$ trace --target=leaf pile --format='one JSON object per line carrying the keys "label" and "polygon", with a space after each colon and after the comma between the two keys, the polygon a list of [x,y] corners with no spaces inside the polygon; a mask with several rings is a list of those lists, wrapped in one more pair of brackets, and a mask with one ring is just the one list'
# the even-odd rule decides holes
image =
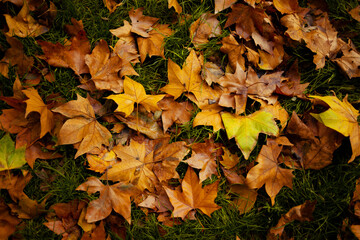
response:
{"label": "leaf pile", "polygon": [[[166,24],[161,19],[144,14],[145,8],[132,9],[127,13],[130,21],[124,20],[118,28],[109,30],[115,40],[111,43],[101,39],[94,44],[84,28],[84,19],[72,19],[70,24],[65,26],[67,37],[54,43],[43,37],[53,26],[59,4],[43,1],[5,1],[1,3],[20,8],[17,14],[5,13],[6,27],[3,32],[9,45],[0,61],[0,74],[5,78],[15,78],[12,97],[2,89],[0,99],[9,106],[0,114],[0,130],[5,133],[0,140],[0,187],[8,192],[12,202],[0,199],[1,214],[0,239],[8,239],[25,220],[45,215],[45,226],[65,239],[112,239],[105,231],[105,226],[111,227],[117,219],[119,224],[132,224],[132,204],[148,214],[153,214],[165,226],[172,226],[186,220],[196,220],[201,213],[211,217],[212,213],[223,207],[216,198],[220,191],[229,193],[227,198],[242,214],[252,211],[259,193],[274,207],[279,192],[284,188],[292,189],[295,172],[307,169],[319,170],[331,164],[334,151],[340,147],[344,138],[349,138],[352,152],[349,163],[353,162],[360,154],[359,112],[345,97],[341,100],[336,96],[306,95],[309,83],[302,83],[297,62],[292,60],[287,49],[302,43],[314,54],[313,61],[317,69],[323,68],[327,60],[337,64],[346,78],[360,78],[360,54],[350,40],[346,42],[339,37],[326,12],[312,4],[304,8],[295,0],[253,1],[214,1],[214,9],[193,20],[183,12],[185,7],[174,0],[167,2],[174,19]],[[72,159],[86,158],[85,168],[92,175],[75,189],[91,195],[88,199],[74,199],[65,203],[45,204],[52,196],[48,193],[41,203],[31,199],[23,191],[32,176],[31,172],[38,159],[63,159],[62,145],[71,145],[76,151]],[[59,92],[44,95],[41,82],[67,81],[54,78],[53,71],[66,67],[79,82],[75,99],[68,100]],[[268,238],[282,237],[285,232],[285,225],[293,221],[310,221],[317,202],[310,199],[303,204],[291,208],[268,233]],[[167,81],[151,89],[143,82],[137,81],[141,67],[156,58],[167,60]],[[182,63],[169,57],[166,41],[177,33],[176,23],[178,27],[188,25],[190,47],[182,49],[187,53]],[[287,112],[279,99],[298,99],[312,103],[312,109],[301,114]],[[186,125],[191,131],[208,126],[210,135],[202,141],[182,135],[181,130]],[[27,55],[21,39],[35,38],[39,51],[36,58]],[[104,4],[112,14],[124,6],[113,0],[105,0]],[[205,51],[207,44],[215,43],[219,50],[210,57]],[[359,224],[350,227],[359,237]],[[353,199],[356,208],[360,199]]]}

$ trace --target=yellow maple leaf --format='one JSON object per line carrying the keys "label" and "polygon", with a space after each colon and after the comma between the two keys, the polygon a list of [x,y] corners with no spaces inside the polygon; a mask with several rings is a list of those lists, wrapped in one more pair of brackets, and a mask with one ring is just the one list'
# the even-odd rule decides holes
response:
{"label": "yellow maple leaf", "polygon": [[311,115],[326,126],[337,131],[347,137],[349,136],[353,153],[349,161],[352,162],[356,157],[360,155],[360,132],[359,125],[357,121],[357,117],[359,116],[359,111],[354,108],[347,100],[347,96],[341,101],[335,96],[323,96],[325,97],[310,95],[310,97],[318,99],[323,101],[329,105],[329,109],[319,114],[312,113]]}
{"label": "yellow maple leaf", "polygon": [[147,95],[143,86],[135,81],[126,76],[124,82],[124,94],[112,95],[105,98],[112,99],[118,104],[118,108],[114,111],[124,112],[126,117],[132,113],[134,109],[134,103],[141,104],[144,106],[147,111],[156,111],[160,109],[157,104],[165,95]]}

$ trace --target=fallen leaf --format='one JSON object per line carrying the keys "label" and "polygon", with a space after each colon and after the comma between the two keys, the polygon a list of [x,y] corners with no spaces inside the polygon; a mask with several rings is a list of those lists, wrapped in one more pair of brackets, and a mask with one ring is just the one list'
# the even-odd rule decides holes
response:
{"label": "fallen leaf", "polygon": [[261,150],[256,160],[259,163],[252,168],[251,168],[246,177],[245,183],[252,189],[259,188],[265,184],[265,189],[269,196],[270,196],[272,205],[274,205],[276,196],[283,186],[286,186],[292,189],[292,180],[294,176],[291,169],[285,169],[280,167],[281,162],[278,161],[278,158],[282,149],[282,145],[281,147],[276,144],[271,144],[269,145],[264,145]]}
{"label": "fallen leaf", "polygon": [[145,143],[141,144],[132,139],[129,146],[125,146],[119,145],[114,147],[113,150],[121,161],[115,164],[103,175],[101,179],[108,179],[114,181],[121,181],[132,184],[137,187],[142,191],[146,189],[153,190],[154,185],[157,181],[156,177],[152,170],[154,164],[153,159],[153,152],[146,155],[145,150]]}
{"label": "fallen leaf", "polygon": [[27,105],[26,110],[25,117],[27,117],[28,116],[30,112],[38,112],[40,115],[41,128],[40,137],[41,139],[47,132],[51,133],[51,131],[54,125],[54,121],[53,114],[48,108],[43,101],[35,88],[29,88],[27,89],[22,91],[29,99],[25,101]]}
{"label": "fallen leaf", "polygon": [[109,146],[109,139],[112,137],[110,132],[96,120],[94,111],[92,107],[87,99],[77,95],[77,100],[73,100],[66,103],[52,110],[53,111],[61,114],[71,119],[67,120],[61,128],[59,133],[58,140],[58,145],[69,144],[73,144],[80,143],[78,150],[75,156],[75,158],[96,148],[100,149],[102,144]]}
{"label": "fallen leaf", "polygon": [[213,82],[217,82],[219,78],[221,78],[224,74],[223,70],[216,64],[212,62],[207,62],[203,65],[202,69],[201,74],[202,79],[206,81],[210,87]]}
{"label": "fallen leaf", "polygon": [[165,95],[147,95],[143,86],[135,81],[126,76],[124,82],[124,94],[112,95],[105,98],[112,99],[117,103],[118,107],[115,111],[120,112],[124,112],[126,118],[133,112],[134,108],[134,103],[140,104],[144,106],[147,111],[156,111],[160,109],[157,104]]}
{"label": "fallen leaf", "polygon": [[22,38],[27,37],[36,37],[48,31],[49,30],[48,28],[44,26],[39,24],[30,14],[29,8],[27,3],[22,5],[23,6],[17,16],[13,17],[12,16],[8,14],[4,14],[9,30],[6,34],[6,35],[11,37],[15,35]]}
{"label": "fallen leaf", "polygon": [[103,219],[104,219],[110,215],[112,208],[116,212],[123,216],[125,220],[131,223],[131,204],[130,200],[131,190],[131,185],[126,185],[123,183],[119,183],[111,185],[103,185],[99,179],[95,177],[89,177],[86,182],[77,187],[76,190],[85,191],[91,194],[98,192],[100,192],[100,197],[97,199],[90,202],[88,206],[85,218],[89,224]]}
{"label": "fallen leaf", "polygon": [[22,194],[22,195],[17,204],[9,204],[10,209],[11,207],[11,212],[16,214],[18,218],[23,219],[32,219],[37,217],[46,212],[45,207],[45,205],[46,199],[39,203],[35,200],[30,199],[26,194]]}
{"label": "fallen leaf", "polygon": [[85,56],[90,54],[90,44],[88,39],[84,30],[81,30],[70,40],[71,44],[65,46],[59,43],[55,44],[41,40],[37,40],[45,54],[38,57],[47,61],[49,65],[57,67],[61,67],[70,68],[78,75],[85,73],[89,73],[88,67],[85,63]]}
{"label": "fallen leaf", "polygon": [[228,54],[229,63],[232,68],[232,69],[236,70],[237,68],[237,64],[239,64],[241,68],[245,71],[245,59],[243,55],[245,51],[246,47],[242,44],[239,44],[238,42],[233,35],[230,34],[229,36],[225,37],[221,40],[222,45],[220,49],[221,52]]}
{"label": "fallen leaf", "polygon": [[203,44],[207,43],[209,38],[214,37],[221,35],[222,31],[221,32],[220,22],[216,19],[217,15],[208,12],[203,14],[196,21],[191,24],[189,29],[190,33],[191,42],[197,47],[198,47],[202,44]]}
{"label": "fallen leaf", "polygon": [[185,162],[190,166],[193,168],[200,169],[199,176],[200,182],[202,182],[213,175],[218,175],[217,172],[217,158],[219,157],[217,153],[220,147],[220,145],[219,144],[215,144],[214,142],[210,140],[206,140],[205,143],[195,143],[191,145],[192,150],[192,154],[190,158],[188,158]]}
{"label": "fallen leaf", "polygon": [[0,140],[0,171],[8,170],[22,167],[26,163],[25,158],[25,147],[23,147],[16,149],[14,143],[11,138],[9,134],[5,134]]}
{"label": "fallen leaf", "polygon": [[162,109],[162,113],[161,117],[162,117],[163,126],[164,134],[167,130],[173,123],[182,124],[189,122],[192,115],[193,107],[191,103],[189,102],[180,102],[180,103],[175,101],[171,98],[163,98],[162,100],[158,102],[158,106]]}
{"label": "fallen leaf", "polygon": [[143,8],[139,8],[135,10],[133,9],[129,12],[129,16],[131,20],[132,28],[131,27],[131,32],[135,33],[145,38],[150,37],[149,32],[151,31],[151,27],[160,19],[143,15]]}
{"label": "fallen leaf", "polygon": [[281,217],[277,225],[276,226],[271,228],[269,232],[271,234],[275,235],[279,235],[278,238],[282,235],[286,225],[295,220],[303,222],[304,221],[312,221],[313,217],[312,216],[313,211],[315,210],[316,201],[317,200],[313,201],[306,200],[303,204],[296,206],[290,209],[286,214]]}
{"label": "fallen leaf", "polygon": [[352,47],[348,44],[344,44],[340,50],[338,54],[342,53],[342,57],[333,59],[332,60],[337,63],[342,70],[347,74],[349,78],[358,77],[360,77],[360,70],[358,66],[360,66],[360,60],[359,62],[360,54],[356,49]]}
{"label": "fallen leaf", "polygon": [[271,113],[261,110],[247,116],[239,116],[231,114],[226,112],[221,114],[222,119],[229,139],[235,137],[236,142],[241,151],[246,159],[248,159],[252,150],[256,145],[259,133],[263,133],[276,136],[280,132],[275,122]]}
{"label": "fallen leaf", "polygon": [[352,162],[356,157],[360,155],[360,129],[358,124],[357,119],[359,115],[359,111],[354,108],[348,101],[346,95],[342,102],[335,96],[323,96],[325,97],[310,95],[309,97],[321,100],[322,101],[329,105],[329,109],[319,114],[310,113],[311,115],[326,126],[342,134],[346,137],[350,136],[350,141],[353,152],[349,162]]}
{"label": "fallen leaf", "polygon": [[25,158],[28,164],[32,169],[34,165],[36,159],[54,159],[62,157],[62,155],[56,152],[52,151],[49,150],[44,147],[38,142],[37,142],[26,148],[25,154]]}
{"label": "fallen leaf", "polygon": [[169,58],[168,65],[168,75],[169,83],[164,87],[160,90],[172,95],[176,100],[183,92],[189,93],[193,93],[198,101],[201,101],[207,99],[212,99],[214,95],[214,90],[205,83],[201,78],[200,72],[201,70],[201,65],[199,60],[196,55],[196,53],[193,49],[188,57],[187,57],[182,69],[175,63]]}
{"label": "fallen leaf", "polygon": [[171,203],[174,207],[174,211],[172,213],[172,217],[180,217],[184,220],[190,211],[197,209],[201,210],[201,212],[209,216],[211,213],[220,208],[214,201],[217,195],[218,182],[207,185],[203,188],[201,182],[199,182],[199,178],[191,167],[188,167],[187,171],[181,185],[182,185],[182,192],[165,187],[164,188],[166,192],[169,197]]}
{"label": "fallen leaf", "polygon": [[122,62],[120,58],[116,55],[115,56],[110,53],[108,46],[105,40],[100,40],[99,44],[93,49],[92,54],[85,56],[85,62],[89,68],[90,73],[92,77],[91,79],[95,84],[96,88],[100,90],[109,90],[114,92],[119,93],[123,91],[123,81],[118,74],[122,67]]}
{"label": "fallen leaf", "polygon": [[149,57],[156,56],[160,56],[165,59],[164,52],[164,39],[172,34],[172,30],[168,27],[170,25],[166,24],[157,24],[152,27],[152,30],[148,33],[149,37],[146,38],[138,37],[137,40],[140,56],[141,62],[143,63],[147,55],[149,55]]}
{"label": "fallen leaf", "polygon": [[33,57],[31,57],[27,56],[24,52],[24,48],[23,44],[19,40],[14,37],[10,37],[6,36],[6,41],[10,44],[10,48],[6,50],[4,56],[0,61],[0,63],[5,65],[5,69],[4,70],[0,70],[0,73],[6,77],[8,77],[8,68],[10,65],[13,66],[17,66],[16,71],[19,75],[23,76],[25,74],[29,71],[30,71],[34,63],[34,61]]}

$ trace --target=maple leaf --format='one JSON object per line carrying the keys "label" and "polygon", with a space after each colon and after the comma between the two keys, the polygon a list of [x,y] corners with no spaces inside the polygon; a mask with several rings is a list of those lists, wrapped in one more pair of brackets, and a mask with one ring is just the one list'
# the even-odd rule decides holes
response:
{"label": "maple leaf", "polygon": [[152,170],[153,164],[153,152],[146,155],[145,150],[145,143],[141,144],[132,139],[129,146],[125,146],[119,145],[112,149],[121,160],[122,161],[115,164],[103,175],[101,179],[108,179],[114,181],[122,181],[126,182],[131,183],[137,187],[142,191],[146,189],[152,190],[154,184],[157,180]]}
{"label": "maple leaf", "polygon": [[200,73],[201,69],[201,65],[199,59],[198,59],[194,50],[191,50],[190,54],[186,59],[186,61],[183,65],[183,70],[175,63],[170,59],[168,63],[168,75],[169,83],[165,87],[161,88],[161,90],[171,95],[176,99],[184,92],[189,93],[193,93],[198,101],[208,99],[212,99],[214,94],[214,90],[205,83],[201,78]]}
{"label": "maple leaf", "polygon": [[57,112],[71,119],[67,120],[61,128],[59,132],[58,141],[58,145],[69,144],[73,144],[80,143],[78,150],[75,156],[76,159],[79,156],[96,148],[101,148],[102,144],[109,146],[109,139],[112,137],[110,132],[96,120],[95,114],[93,109],[88,100],[84,98],[77,94],[77,100],[73,100],[66,103],[52,110],[53,112]]}
{"label": "maple leaf", "polygon": [[180,178],[176,170],[176,169],[183,158],[189,153],[189,149],[184,141],[180,141],[169,143],[169,138],[164,138],[162,139],[158,139],[151,142],[155,144],[153,148],[154,152],[154,158],[153,163],[154,161],[153,171],[159,180],[160,181],[167,181],[173,178]]}
{"label": "maple leaf", "polygon": [[358,124],[357,119],[359,115],[359,111],[354,108],[348,101],[346,95],[342,102],[335,96],[323,96],[325,97],[310,95],[309,97],[321,100],[322,101],[329,105],[329,109],[319,114],[311,113],[311,115],[326,126],[342,134],[346,137],[350,136],[350,141],[352,149],[352,155],[349,162],[352,162],[356,157],[360,155],[360,129]]}
{"label": "maple leaf", "polygon": [[0,61],[0,66],[4,65],[4,68],[0,68],[0,73],[6,77],[8,77],[8,67],[9,65],[13,66],[17,65],[16,71],[19,75],[23,75],[26,73],[32,68],[34,61],[33,57],[29,57],[25,54],[23,49],[24,47],[22,43],[17,39],[13,37],[10,37],[6,36],[6,41],[10,44],[10,48],[6,50],[4,56]]}
{"label": "maple leaf", "polygon": [[228,15],[227,21],[224,27],[226,28],[236,23],[236,30],[237,34],[247,40],[249,40],[251,35],[258,30],[260,33],[263,31],[263,23],[266,16],[264,10],[258,8],[254,8],[250,6],[242,4],[236,4],[231,6],[232,10]]}
{"label": "maple leaf", "polygon": [[213,175],[217,175],[217,168],[216,170],[217,165],[216,160],[218,156],[217,152],[220,147],[219,144],[215,144],[214,142],[210,140],[206,140],[205,143],[196,143],[191,146],[192,150],[192,154],[191,157],[186,160],[186,164],[187,162],[192,168],[201,169],[199,173],[199,177],[201,183],[202,182]]}
{"label": "maple leaf", "polygon": [[263,133],[271,135],[278,135],[279,130],[275,122],[271,113],[261,110],[247,116],[240,116],[234,115],[230,113],[222,113],[221,116],[229,139],[235,137],[236,142],[238,146],[244,155],[245,159],[249,158],[251,152],[256,145],[259,133]]}
{"label": "maple leaf", "polygon": [[25,147],[23,147],[16,149],[14,143],[11,138],[9,134],[4,135],[0,140],[0,171],[13,169],[18,168],[19,168],[25,164],[26,164],[25,157]]}
{"label": "maple leaf", "polygon": [[296,206],[290,209],[286,214],[282,215],[276,226],[271,228],[269,232],[271,234],[278,235],[279,238],[282,234],[284,230],[286,225],[295,220],[303,222],[304,221],[312,221],[313,217],[312,216],[313,211],[315,210],[316,201],[317,200],[313,201],[306,200],[303,204]]}
{"label": "maple leaf", "polygon": [[97,199],[90,202],[87,209],[85,218],[89,224],[103,219],[109,216],[113,208],[115,212],[116,212],[123,216],[130,224],[131,222],[131,206],[130,195],[132,194],[131,185],[126,185],[122,183],[118,183],[113,185],[104,185],[98,178],[94,177],[89,177],[86,182],[77,187],[76,190],[85,191],[91,194],[98,192],[100,192],[100,197]]}
{"label": "maple leaf", "polygon": [[243,71],[244,69],[245,71],[245,59],[242,54],[245,52],[245,47],[243,44],[239,44],[238,42],[233,35],[230,34],[229,36],[225,37],[221,40],[222,45],[220,49],[220,51],[225,53],[228,54],[229,63],[232,68],[232,69],[236,70],[237,68],[237,64],[239,64]]}
{"label": "maple leaf", "polygon": [[95,83],[96,88],[102,90],[110,90],[116,93],[119,93],[123,91],[123,80],[117,75],[122,67],[122,62],[120,58],[116,55],[114,56],[110,55],[110,52],[107,44],[105,40],[100,40],[99,44],[94,48],[91,55],[85,55],[85,62],[89,68],[91,76],[92,76],[91,80]]}
{"label": "maple leaf", "polygon": [[135,81],[126,76],[124,82],[124,94],[112,95],[105,98],[112,99],[117,103],[118,107],[115,111],[121,112],[125,112],[125,117],[129,116],[134,110],[134,103],[140,104],[144,106],[147,111],[156,111],[160,109],[157,104],[165,95],[147,95],[143,86]]}
{"label": "maple leaf", "polygon": [[209,38],[218,36],[222,33],[221,29],[220,24],[216,17],[217,17],[216,14],[212,14],[208,12],[203,14],[202,14],[199,19],[192,23],[189,29],[190,33],[191,42],[197,47],[199,47],[199,45],[207,43]]}
{"label": "maple leaf", "polygon": [[160,19],[154,17],[144,16],[143,13],[144,8],[139,8],[135,10],[133,9],[129,12],[129,16],[131,20],[132,25],[131,32],[135,33],[143,37],[150,37],[149,32],[151,31],[151,27]]}
{"label": "maple leaf", "polygon": [[222,107],[215,103],[211,104],[210,105],[208,100],[198,101],[196,100],[194,96],[190,94],[186,96],[197,105],[202,111],[198,113],[195,117],[193,121],[193,127],[201,125],[212,126],[215,133],[219,130],[224,128],[220,114],[220,113],[223,109]]}
{"label": "maple leaf", "polygon": [[183,102],[179,103],[175,101],[171,98],[165,98],[158,102],[158,106],[163,110],[161,115],[163,124],[163,128],[164,132],[164,134],[167,130],[174,122],[178,124],[184,124],[190,121],[193,109],[192,103],[191,105],[190,102]]}
{"label": "maple leaf", "polygon": [[25,101],[27,105],[25,116],[26,117],[28,116],[30,112],[38,112],[40,115],[41,129],[40,138],[41,138],[48,132],[50,133],[54,125],[54,121],[53,114],[48,108],[43,101],[35,88],[29,88],[27,89],[22,91],[29,99]]}
{"label": "maple leaf", "polygon": [[48,31],[49,30],[48,28],[44,26],[39,24],[30,14],[29,8],[27,2],[26,2],[20,11],[17,16],[13,17],[7,14],[4,14],[9,30],[6,34],[8,36],[13,36],[15,35],[23,38],[26,37],[36,37]]}
{"label": "maple leaf", "polygon": [[342,70],[351,78],[356,77],[360,77],[360,69],[357,67],[360,66],[360,53],[353,47],[349,45],[351,44],[344,44],[340,50],[338,54],[342,53],[342,57],[333,59],[332,60],[337,63]]}
{"label": "maple leaf", "polygon": [[70,67],[78,75],[89,72],[88,66],[85,63],[85,56],[90,54],[90,44],[88,39],[84,30],[80,30],[70,41],[72,45],[67,45],[65,46],[59,43],[55,44],[41,40],[37,40],[41,47],[44,53],[44,55],[38,57],[47,61],[49,65],[57,67],[63,67],[67,68]]}
{"label": "maple leaf", "polygon": [[156,24],[149,33],[149,37],[145,38],[139,37],[137,39],[138,46],[141,60],[143,63],[147,55],[149,55],[149,57],[156,56],[160,56],[165,59],[164,52],[164,39],[172,34],[172,30],[168,27],[170,25],[166,24]]}
{"label": "maple leaf", "polygon": [[349,11],[349,13],[351,16],[351,17],[360,22],[360,5],[358,5],[358,6]]}
{"label": "maple leaf", "polygon": [[274,205],[276,196],[283,186],[286,186],[292,189],[292,179],[294,176],[291,169],[285,169],[280,167],[281,162],[278,161],[278,157],[283,147],[276,144],[267,144],[269,145],[264,145],[261,150],[256,160],[259,164],[251,168],[246,177],[245,183],[252,189],[262,187],[265,183],[265,189],[271,199],[272,205]]}
{"label": "maple leaf", "polygon": [[191,167],[188,167],[187,171],[183,180],[181,184],[182,186],[182,192],[165,187],[164,188],[166,192],[169,197],[171,203],[174,207],[174,211],[172,213],[172,217],[180,217],[184,220],[191,210],[199,209],[205,214],[209,216],[213,212],[221,208],[214,201],[217,195],[218,182],[207,185],[203,188],[201,182],[199,182],[199,178]]}

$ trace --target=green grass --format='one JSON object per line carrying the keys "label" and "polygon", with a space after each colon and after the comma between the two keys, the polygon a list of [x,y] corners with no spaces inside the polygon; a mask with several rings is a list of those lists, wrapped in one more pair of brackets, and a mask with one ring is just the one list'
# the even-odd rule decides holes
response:
{"label": "green grass", "polygon": [[[269,229],[276,225],[281,216],[291,208],[308,200],[317,200],[313,216],[314,220],[310,222],[294,221],[285,227],[287,234],[297,239],[335,239],[339,233],[354,238],[347,228],[341,233],[343,221],[348,218],[352,219],[353,214],[349,206],[355,186],[355,180],[360,177],[360,169],[359,158],[350,164],[346,163],[351,154],[350,142],[346,139],[343,144],[334,154],[333,164],[321,170],[294,170],[293,190],[284,187],[277,196],[275,205],[271,206],[269,198],[263,187],[258,191],[259,195],[254,207],[250,212],[240,215],[231,202],[228,186],[224,178],[220,178],[220,188],[216,202],[221,208],[210,217],[200,213],[196,214],[198,220],[185,220],[182,224],[171,227],[165,226],[158,221],[154,213],[145,214],[133,204],[132,209],[132,224],[122,224],[126,229],[127,239],[235,239],[236,235],[242,239],[265,239]],[[167,9],[167,0],[124,0],[122,5],[111,15],[100,0],[53,0],[59,10],[50,31],[36,38],[19,38],[23,44],[25,54],[34,57],[36,66],[47,67],[55,76],[56,82],[41,81],[38,89],[43,99],[56,92],[67,101],[76,99],[76,93],[85,97],[87,92],[77,87],[81,83],[71,69],[51,67],[37,57],[42,51],[36,40],[41,39],[46,41],[63,43],[69,37],[63,29],[65,25],[71,23],[71,18],[82,21],[93,50],[100,38],[106,40],[113,47],[117,40],[108,30],[122,26],[124,20],[130,21],[128,13],[132,8],[144,7],[144,15],[160,18],[160,23],[170,24],[174,34],[164,41],[165,59],[158,57],[147,58],[144,63],[135,64],[134,68],[139,75],[131,77],[142,84],[148,94],[160,93],[160,88],[167,84],[167,66],[169,58],[181,66],[189,53],[189,49],[194,48],[188,30],[191,24],[207,11],[213,12],[214,4],[212,0],[178,0],[184,11],[191,16],[183,22],[178,21],[174,9]],[[57,146],[57,151],[65,157],[49,161],[37,160],[33,169],[24,166],[34,176],[24,191],[32,199],[39,201],[46,199],[46,209],[56,203],[68,202],[74,199],[96,199],[98,195],[89,196],[86,192],[74,190],[88,178],[97,174],[86,169],[86,161],[84,156],[74,159],[76,150],[71,146]],[[335,95],[341,99],[348,95],[350,103],[360,101],[360,79],[348,79],[333,62],[327,61],[324,68],[316,70],[312,61],[314,55],[302,42],[293,48],[285,49],[292,57],[291,61],[298,60],[302,83],[310,83],[305,93],[321,95]],[[360,24],[351,18],[348,11],[357,5],[357,1],[335,0],[327,0],[330,18],[339,32],[339,36],[345,38],[350,37],[356,46],[360,48]],[[214,133],[212,127],[204,126],[193,127],[192,122],[199,109],[195,109],[190,123],[176,126],[176,134],[171,135],[171,142],[189,139],[194,142],[202,142],[212,134],[216,142],[222,142],[233,152],[239,152],[234,139],[228,140],[224,129]],[[43,225],[45,220],[43,215],[30,220],[24,220],[15,235],[27,239],[62,239]],[[213,57],[220,59],[223,67],[227,64],[227,56],[219,51],[221,39],[229,34],[229,30],[224,30],[221,36],[214,38],[200,47],[206,59]],[[294,111],[301,114],[312,108],[311,102],[304,100],[279,97],[281,104],[290,113]],[[13,83],[15,79],[15,71],[12,67],[8,78],[0,76],[1,93],[5,96],[11,96]],[[259,142],[247,161],[241,156],[238,168],[244,170],[244,165],[254,161],[266,139],[266,135],[261,135]],[[0,31],[0,45],[5,49],[9,48],[4,34]],[[0,198],[4,198],[8,204],[11,200],[6,190],[0,190]],[[227,10],[219,14],[218,18],[224,27]],[[180,175],[184,176],[186,165],[182,163],[178,168]],[[0,101],[0,110],[10,108],[5,102]],[[115,239],[120,239],[106,226],[107,232]],[[19,9],[11,6],[10,13],[15,15]]]}

